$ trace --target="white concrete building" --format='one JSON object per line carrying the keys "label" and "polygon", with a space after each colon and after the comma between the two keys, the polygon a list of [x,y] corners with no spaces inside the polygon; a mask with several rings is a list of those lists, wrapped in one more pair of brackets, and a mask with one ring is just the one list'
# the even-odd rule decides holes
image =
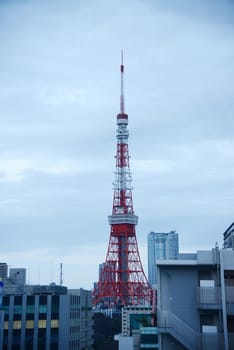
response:
{"label": "white concrete building", "polygon": [[159,344],[161,350],[180,350],[184,349],[221,350],[219,349],[229,350],[234,349],[234,252],[233,247],[227,247],[223,249],[215,248],[209,251],[199,251],[195,254],[180,254],[180,258],[175,260],[157,260],[158,274],[158,320]]}

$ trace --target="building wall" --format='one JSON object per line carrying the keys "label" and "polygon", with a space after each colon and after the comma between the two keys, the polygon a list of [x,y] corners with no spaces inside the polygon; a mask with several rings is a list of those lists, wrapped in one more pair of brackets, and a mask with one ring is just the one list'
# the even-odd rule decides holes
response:
{"label": "building wall", "polygon": [[164,310],[171,312],[181,319],[194,329],[199,331],[199,314],[197,309],[196,300],[196,290],[198,283],[198,274],[195,267],[188,267],[180,266],[178,267],[168,266],[161,267],[159,284],[160,284],[160,299],[160,304]]}
{"label": "building wall", "polygon": [[[70,321],[71,323],[71,329],[70,333],[73,341],[73,345],[78,343],[78,349],[91,350],[94,342],[93,337],[93,326],[92,303],[92,297],[91,292],[83,289],[74,289],[67,292],[70,294],[71,300],[71,306],[73,302],[73,306],[73,316]],[[78,340],[76,338],[78,334]]]}

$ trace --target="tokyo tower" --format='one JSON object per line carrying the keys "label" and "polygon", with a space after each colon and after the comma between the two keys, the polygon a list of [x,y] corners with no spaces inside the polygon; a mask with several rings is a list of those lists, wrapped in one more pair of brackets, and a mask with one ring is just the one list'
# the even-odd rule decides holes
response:
{"label": "tokyo tower", "polygon": [[128,116],[125,112],[124,89],[124,76],[123,53],[122,51],[120,68],[121,80],[120,112],[117,116],[117,143],[116,164],[113,201],[112,214],[107,218],[111,227],[109,242],[106,258],[104,265],[93,293],[94,304],[102,303],[110,307],[118,305],[151,304],[152,291],[143,270],[138,248],[135,229],[139,218],[134,213],[132,195],[132,180],[130,171],[128,145],[128,139],[129,135],[128,128]]}

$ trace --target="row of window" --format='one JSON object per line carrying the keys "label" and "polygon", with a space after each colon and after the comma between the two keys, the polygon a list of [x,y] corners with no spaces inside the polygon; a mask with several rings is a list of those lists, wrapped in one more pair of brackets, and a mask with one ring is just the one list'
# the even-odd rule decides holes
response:
{"label": "row of window", "polygon": [[[26,320],[25,327],[27,329],[34,329],[35,324],[34,320]],[[50,322],[50,328],[58,328],[59,326],[59,320],[57,319],[52,319]],[[13,321],[13,329],[21,329],[22,327],[22,321],[20,320],[15,320],[17,321]],[[46,328],[47,326],[47,320],[45,319],[43,320],[38,320],[38,324],[37,322],[38,328]],[[8,330],[9,328],[9,323],[10,322],[6,321],[4,323],[4,330]]]}

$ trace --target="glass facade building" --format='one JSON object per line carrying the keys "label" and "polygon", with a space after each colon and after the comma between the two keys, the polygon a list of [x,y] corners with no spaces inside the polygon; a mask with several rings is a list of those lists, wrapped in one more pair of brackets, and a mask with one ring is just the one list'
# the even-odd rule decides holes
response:
{"label": "glass facade building", "polygon": [[178,233],[175,231],[171,231],[167,233],[163,233],[151,232],[148,235],[148,280],[152,287],[157,286],[157,275],[156,260],[163,259],[178,259],[179,250]]}

